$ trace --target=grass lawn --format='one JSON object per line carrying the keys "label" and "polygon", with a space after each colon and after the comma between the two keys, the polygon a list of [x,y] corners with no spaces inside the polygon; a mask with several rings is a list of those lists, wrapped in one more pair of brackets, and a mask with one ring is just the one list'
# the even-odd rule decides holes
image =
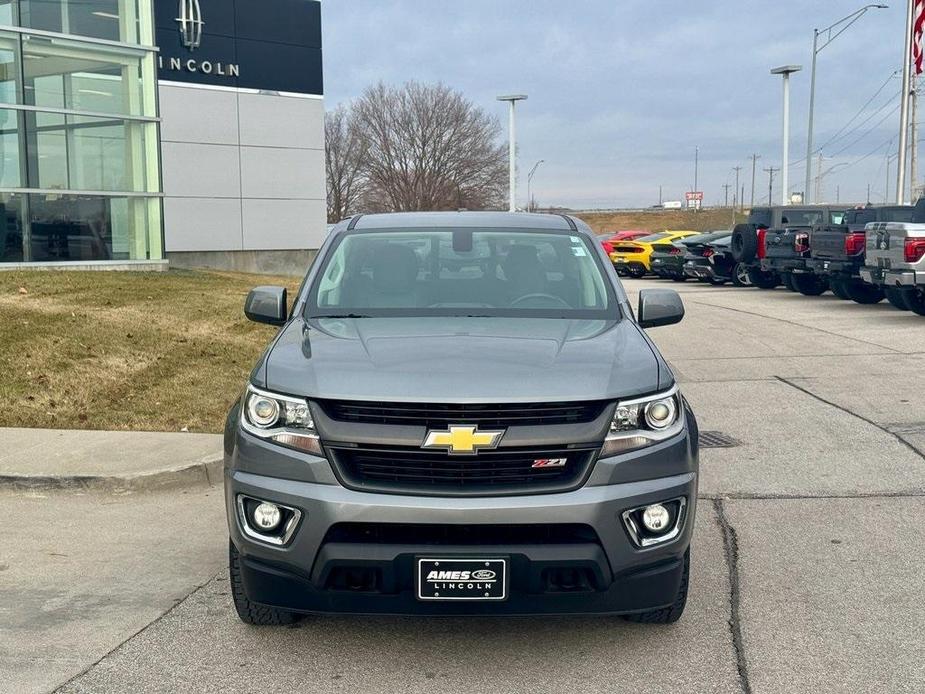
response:
{"label": "grass lawn", "polygon": [[[676,230],[711,231],[733,228],[733,210],[726,208],[708,208],[699,211],[687,210],[669,210],[657,209],[614,212],[601,212],[583,213],[576,215],[587,223],[598,234],[623,230],[637,230],[662,231],[667,229]],[[748,213],[738,213],[736,217],[736,223],[746,222]]]}
{"label": "grass lawn", "polygon": [[237,398],[257,357],[274,334],[273,328],[248,322],[242,313],[246,291],[258,284],[280,284],[296,291],[298,280],[232,273],[174,271],[165,273],[79,272],[0,272],[0,426],[168,431],[221,432],[229,405]]}

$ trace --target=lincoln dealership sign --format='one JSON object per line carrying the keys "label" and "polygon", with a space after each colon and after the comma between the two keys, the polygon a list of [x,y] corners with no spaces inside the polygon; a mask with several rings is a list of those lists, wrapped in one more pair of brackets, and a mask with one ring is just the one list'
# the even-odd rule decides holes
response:
{"label": "lincoln dealership sign", "polygon": [[158,47],[158,73],[160,80],[301,94],[323,95],[320,7],[318,0],[156,0],[155,14]]}

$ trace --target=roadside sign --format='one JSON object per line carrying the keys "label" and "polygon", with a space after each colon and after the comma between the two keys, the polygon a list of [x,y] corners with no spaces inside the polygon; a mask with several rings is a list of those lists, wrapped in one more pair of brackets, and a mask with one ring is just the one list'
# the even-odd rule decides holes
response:
{"label": "roadside sign", "polygon": [[704,194],[702,191],[690,191],[685,193],[688,208],[701,209]]}

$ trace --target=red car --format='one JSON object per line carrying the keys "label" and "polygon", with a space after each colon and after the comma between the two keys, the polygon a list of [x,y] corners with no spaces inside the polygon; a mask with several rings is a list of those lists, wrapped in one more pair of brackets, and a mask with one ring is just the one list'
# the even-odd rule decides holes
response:
{"label": "red car", "polygon": [[652,233],[651,231],[641,230],[625,230],[616,232],[605,238],[601,242],[603,247],[608,255],[614,251],[612,243],[619,241],[628,241],[643,237]]}

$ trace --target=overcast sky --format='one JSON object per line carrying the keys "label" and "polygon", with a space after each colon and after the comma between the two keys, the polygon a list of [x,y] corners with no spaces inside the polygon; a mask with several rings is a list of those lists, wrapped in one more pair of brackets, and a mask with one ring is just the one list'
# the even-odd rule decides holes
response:
{"label": "overcast sky", "polygon": [[[532,182],[537,203],[581,207],[643,206],[656,203],[660,184],[665,200],[678,199],[694,184],[694,146],[700,147],[699,185],[710,205],[724,200],[723,184],[736,181],[732,167],[741,166],[746,203],[750,197],[752,152],[760,154],[755,199],[767,198],[768,177],[762,168],[781,165],[781,78],[769,75],[770,68],[785,64],[803,64],[805,70],[792,78],[791,190],[802,190],[813,27],[825,27],[865,4],[856,0],[708,0],[696,3],[685,0],[472,0],[448,2],[441,0],[323,0],[326,106],[350,101],[372,82],[443,81],[500,118],[506,138],[506,105],[494,100],[497,94],[520,92],[530,96],[518,109],[520,196],[526,202],[526,173],[539,158],[545,160]],[[905,0],[886,0],[889,9],[871,10],[819,55],[816,106],[816,144],[826,144],[882,86],[882,91],[839,139],[824,148],[825,168],[844,163],[825,177],[824,194],[834,201],[838,184],[841,201],[864,201],[869,183],[873,202],[883,201],[887,151],[896,152],[900,79],[889,75],[901,67]]]}

